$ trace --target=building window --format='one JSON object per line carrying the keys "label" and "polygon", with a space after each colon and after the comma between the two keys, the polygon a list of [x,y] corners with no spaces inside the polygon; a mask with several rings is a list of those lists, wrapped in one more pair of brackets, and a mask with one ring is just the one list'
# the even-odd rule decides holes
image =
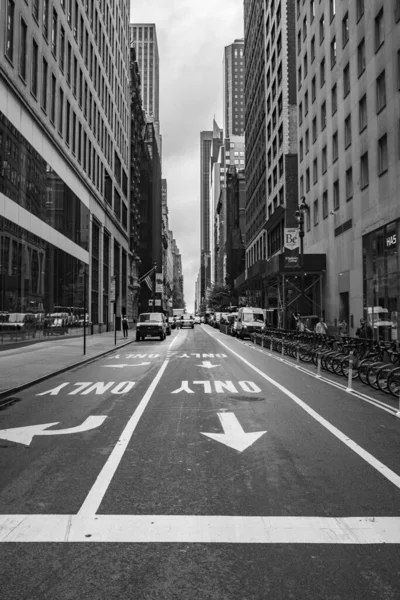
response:
{"label": "building window", "polygon": [[307,53],[305,53],[304,56],[303,60],[304,78],[307,76],[308,72],[308,60]]}
{"label": "building window", "polygon": [[336,84],[332,87],[331,94],[332,113],[332,115],[336,113],[337,109],[337,86]]}
{"label": "building window", "polygon": [[66,104],[66,119],[65,136],[65,140],[67,145],[69,146],[70,144],[70,112],[71,110],[69,101],[67,99]]}
{"label": "building window", "polygon": [[51,44],[52,52],[55,57],[57,56],[57,40],[58,18],[57,13],[54,8],[53,10],[52,23],[52,29]]}
{"label": "building window", "polygon": [[315,142],[317,138],[317,119],[318,118],[314,117],[312,123],[312,130],[313,142]]}
{"label": "building window", "polygon": [[315,75],[312,79],[311,85],[312,101],[313,102],[315,101],[316,97],[316,77]]}
{"label": "building window", "polygon": [[338,211],[340,202],[339,197],[339,180],[336,180],[333,185],[333,209]]}
{"label": "building window", "polygon": [[383,72],[378,76],[376,83],[376,93],[377,113],[379,113],[386,105],[386,94],[385,75],[385,71],[381,71]]}
{"label": "building window", "polygon": [[349,39],[349,16],[347,11],[342,21],[342,45],[344,48]]}
{"label": "building window", "polygon": [[349,94],[350,90],[350,63],[348,63],[345,67],[343,73],[343,89],[344,97],[345,97]]}
{"label": "building window", "polygon": [[305,153],[307,154],[309,151],[309,132],[308,128],[305,132]]}
{"label": "building window", "polygon": [[359,103],[359,131],[362,132],[367,126],[367,98],[365,94],[360,100]]}
{"label": "building window", "polygon": [[311,64],[314,62],[315,58],[315,35],[314,35],[311,40],[310,53]]}
{"label": "building window", "polygon": [[388,170],[388,153],[387,140],[387,136],[385,133],[378,141],[378,172],[380,176]]}
{"label": "building window", "polygon": [[327,170],[327,146],[324,146],[322,150],[322,173],[324,174]]}
{"label": "building window", "polygon": [[356,16],[357,22],[360,20],[364,13],[364,0],[356,0]]}
{"label": "building window", "polygon": [[32,0],[32,12],[34,19],[35,19],[37,23],[39,19],[39,0]]}
{"label": "building window", "polygon": [[31,91],[36,98],[38,89],[38,45],[34,39],[32,42],[32,52],[31,75]]}
{"label": "building window", "polygon": [[298,71],[298,89],[300,89],[302,80],[301,67],[302,66],[299,66]]}
{"label": "building window", "polygon": [[324,101],[321,106],[321,130],[324,130],[326,126],[326,101]]}
{"label": "building window", "polygon": [[395,20],[397,23],[400,19],[400,0],[395,0]]}
{"label": "building window", "polygon": [[308,167],[306,170],[306,192],[309,192],[310,188],[310,170]]}
{"label": "building window", "polygon": [[48,64],[44,57],[42,63],[42,77],[41,98],[41,106],[44,111],[47,112],[47,88],[48,68]]}
{"label": "building window", "polygon": [[53,125],[54,125],[55,121],[56,109],[56,78],[52,73],[51,84],[51,110],[50,119]]}
{"label": "building window", "polygon": [[338,134],[336,131],[333,135],[332,140],[332,161],[335,162],[338,158]]}
{"label": "building window", "polygon": [[63,118],[64,98],[64,94],[61,88],[60,87],[59,94],[59,99],[58,114],[59,112],[58,119],[58,131],[61,136],[63,135]]}
{"label": "building window", "polygon": [[77,141],[78,149],[78,160],[81,164],[82,158],[82,125],[79,121],[78,126],[78,137]]}
{"label": "building window", "polygon": [[14,25],[15,5],[13,0],[7,0],[6,25],[6,38],[5,53],[7,57],[10,61],[13,61],[14,55]]}
{"label": "building window", "polygon": [[303,159],[303,140],[301,139],[299,143],[299,155],[300,163]]}
{"label": "building window", "polygon": [[20,27],[21,25],[20,34],[20,49],[19,72],[21,77],[25,82],[26,78],[26,66],[27,44],[27,26],[25,22],[21,19]]}
{"label": "building window", "polygon": [[313,162],[313,184],[316,184],[318,180],[318,161],[316,157]]}
{"label": "building window", "polygon": [[385,38],[384,18],[383,7],[379,12],[375,19],[375,51],[376,51],[380,48],[383,43]]}
{"label": "building window", "polygon": [[324,87],[323,86],[325,82],[325,59],[324,57],[321,61],[320,66],[320,87]]}
{"label": "building window", "polygon": [[308,91],[306,91],[304,97],[304,103],[305,115],[307,115],[309,110],[308,93]]}
{"label": "building window", "polygon": [[64,72],[65,54],[65,31],[63,27],[61,27],[60,30],[60,47],[59,62],[61,71]]}
{"label": "building window", "polygon": [[336,42],[336,38],[335,36],[331,42],[330,48],[331,62],[331,68],[333,68],[336,63],[337,51]]}
{"label": "building window", "polygon": [[362,40],[358,46],[357,55],[358,72],[358,76],[360,76],[364,71],[366,67],[365,43],[365,39],[362,39]]}
{"label": "building window", "polygon": [[75,113],[73,110],[72,123],[72,151],[75,156],[76,153],[76,120],[77,118]]}
{"label": "building window", "polygon": [[350,166],[350,168],[346,170],[346,199],[347,201],[351,199],[353,195],[353,178],[352,169]]}
{"label": "building window", "polygon": [[43,35],[47,41],[48,38],[48,34],[49,16],[49,0],[43,0],[43,6],[42,23]]}
{"label": "building window", "polygon": [[324,39],[324,14],[322,14],[319,24],[319,29],[320,43],[321,45]]}
{"label": "building window", "polygon": [[347,118],[345,120],[344,126],[344,130],[345,148],[346,148],[351,145],[352,138],[351,129],[351,114],[349,114]]}
{"label": "building window", "polygon": [[369,182],[368,158],[368,151],[361,156],[360,165],[360,185],[361,189],[363,189],[368,186]]}
{"label": "building window", "polygon": [[329,0],[330,4],[330,19],[331,21],[334,17],[336,13],[336,0]]}
{"label": "building window", "polygon": [[68,41],[67,52],[67,83],[70,87],[71,83],[71,76],[72,56],[72,48],[70,43]]}
{"label": "building window", "polygon": [[322,203],[322,207],[323,217],[324,219],[328,217],[328,193],[326,190],[323,192]]}
{"label": "building window", "polygon": [[318,208],[318,199],[314,201],[313,207],[314,211],[313,210],[314,222],[314,226],[316,226],[317,225],[319,221]]}

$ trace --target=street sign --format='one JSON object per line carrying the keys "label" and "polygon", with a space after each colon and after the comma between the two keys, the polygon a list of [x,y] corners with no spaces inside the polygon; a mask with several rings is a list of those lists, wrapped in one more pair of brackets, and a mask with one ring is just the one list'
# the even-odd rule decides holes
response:
{"label": "street sign", "polygon": [[111,276],[110,281],[110,293],[109,298],[112,303],[116,302],[116,278],[115,276]]}

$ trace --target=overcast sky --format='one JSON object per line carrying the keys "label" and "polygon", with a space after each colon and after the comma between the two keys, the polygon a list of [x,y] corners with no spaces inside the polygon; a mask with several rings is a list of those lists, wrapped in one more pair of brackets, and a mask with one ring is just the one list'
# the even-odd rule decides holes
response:
{"label": "overcast sky", "polygon": [[182,256],[185,301],[190,312],[194,307],[195,283],[200,268],[200,130],[211,130],[214,114],[219,126],[222,127],[222,62],[224,47],[233,43],[234,39],[243,37],[243,0],[131,0],[131,23],[156,23],[160,63],[160,124],[163,141],[163,177],[167,179],[168,189],[169,225],[173,232]]}

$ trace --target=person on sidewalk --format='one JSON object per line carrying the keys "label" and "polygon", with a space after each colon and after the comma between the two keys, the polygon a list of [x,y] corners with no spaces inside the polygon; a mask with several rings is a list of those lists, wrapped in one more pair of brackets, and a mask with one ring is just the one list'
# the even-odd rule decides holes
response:
{"label": "person on sidewalk", "polygon": [[321,335],[326,335],[327,333],[328,328],[326,324],[322,319],[322,317],[320,317],[318,322],[315,327],[315,333]]}
{"label": "person on sidewalk", "polygon": [[123,334],[124,337],[128,337],[128,321],[126,316],[124,316],[122,320]]}
{"label": "person on sidewalk", "polygon": [[338,333],[341,339],[344,341],[344,340],[348,334],[348,327],[347,323],[345,319],[343,319],[339,322],[338,329]]}

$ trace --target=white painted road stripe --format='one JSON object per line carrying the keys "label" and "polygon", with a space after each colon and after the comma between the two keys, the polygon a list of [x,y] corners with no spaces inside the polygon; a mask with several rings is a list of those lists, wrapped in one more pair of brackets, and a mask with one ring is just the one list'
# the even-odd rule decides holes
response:
{"label": "white painted road stripe", "polygon": [[87,496],[78,514],[86,517],[94,515],[98,509],[112,479],[116,471],[138,423],[148,403],[168,364],[169,360],[167,358],[164,362],[124,429],[115,446]]}
{"label": "white painted road stripe", "polygon": [[220,340],[207,331],[207,333],[248,366],[294,401],[299,406],[330,432],[379,472],[388,480],[400,489],[400,476],[390,469],[368,452],[362,448],[355,442],[334,426],[315,411],[298,397],[282,385],[267,375],[233,350]]}
{"label": "white painted road stripe", "polygon": [[6,543],[17,542],[40,542],[151,543],[193,543],[290,544],[400,544],[400,517],[354,517],[338,518],[316,517],[269,517],[142,515],[98,515],[94,517],[81,517],[77,515],[0,515],[0,542]]}

